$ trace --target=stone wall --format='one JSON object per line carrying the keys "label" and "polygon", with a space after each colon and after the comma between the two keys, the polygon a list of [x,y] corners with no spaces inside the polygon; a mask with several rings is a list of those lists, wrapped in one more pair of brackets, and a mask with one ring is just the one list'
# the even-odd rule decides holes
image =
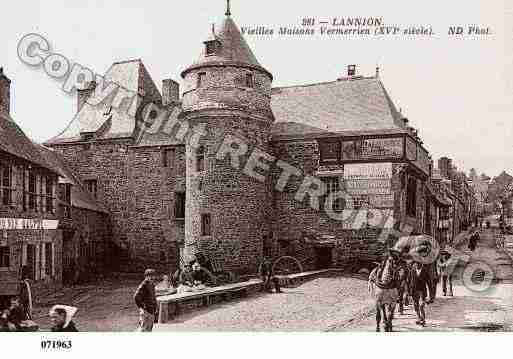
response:
{"label": "stone wall", "polygon": [[[373,228],[349,229],[341,221],[331,218],[321,209],[317,210],[310,207],[307,200],[303,203],[296,201],[294,197],[302,181],[303,175],[315,176],[319,168],[319,149],[316,141],[291,141],[274,143],[274,154],[280,159],[300,170],[302,175],[291,179],[283,192],[274,191],[274,215],[273,230],[275,243],[272,248],[286,248],[274,252],[280,255],[285,253],[291,254],[294,243],[305,243],[303,239],[305,235],[313,238],[320,242],[328,240],[333,243],[333,265],[342,266],[352,263],[358,259],[368,261],[379,257],[385,247],[392,244],[384,241],[392,241],[394,237],[389,237],[389,231],[382,232],[378,224],[377,229]],[[418,178],[417,195],[417,216],[413,218],[406,216],[406,186],[402,185],[405,170],[410,176],[415,176],[415,172],[407,164],[399,163],[392,163],[392,170],[391,189],[394,197],[393,206],[396,229],[403,223],[409,224],[416,230],[422,231],[422,220],[425,206],[423,181]],[[295,254],[307,269],[314,269],[316,261],[311,258],[315,255],[314,244],[303,244]],[[273,174],[273,183],[275,184],[281,171],[276,169]],[[279,242],[286,243],[279,246]],[[339,171],[336,176],[341,176]]]}
{"label": "stone wall", "polygon": [[73,144],[54,146],[63,155],[67,162],[81,179],[95,178],[98,182],[97,200],[104,205],[111,215],[113,246],[112,250],[117,260],[117,269],[130,272],[141,271],[150,266],[166,272],[176,269],[178,258],[177,244],[184,241],[183,221],[174,219],[174,192],[185,192],[185,155],[183,146],[176,148],[173,168],[162,167],[162,148],[158,146],[150,147],[134,147],[127,141],[94,142],[85,151],[82,144]]}
{"label": "stone wall", "polygon": [[[202,121],[207,131],[200,144],[205,150],[205,162],[203,171],[197,171],[197,149],[187,144],[187,200],[185,228],[185,250],[187,255],[193,255],[199,251],[217,261],[226,270],[236,271],[240,274],[256,273],[262,258],[264,236],[269,235],[269,223],[271,199],[270,180],[267,175],[262,182],[249,176],[244,173],[246,161],[255,148],[269,153],[268,141],[269,124],[250,118],[224,116],[222,119],[216,116],[210,116],[205,119],[189,119],[190,125],[195,126]],[[230,155],[221,160],[216,159],[217,148],[224,136],[230,134],[242,139],[249,147],[247,154],[240,157],[239,168],[232,166]],[[211,215],[211,235],[203,235],[201,227],[201,219],[203,215]]]}

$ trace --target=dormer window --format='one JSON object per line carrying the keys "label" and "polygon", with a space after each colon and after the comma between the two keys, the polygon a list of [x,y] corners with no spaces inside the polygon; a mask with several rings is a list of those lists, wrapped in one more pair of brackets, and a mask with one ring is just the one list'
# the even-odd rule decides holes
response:
{"label": "dormer window", "polygon": [[93,139],[94,135],[94,133],[92,132],[82,132],[81,135],[83,141],[89,141]]}
{"label": "dormer window", "polygon": [[255,87],[254,86],[254,81],[253,74],[251,73],[247,73],[246,76],[246,87],[251,88]]}
{"label": "dormer window", "polygon": [[215,53],[217,49],[217,41],[209,41],[205,43],[205,52],[207,56],[215,54]]}

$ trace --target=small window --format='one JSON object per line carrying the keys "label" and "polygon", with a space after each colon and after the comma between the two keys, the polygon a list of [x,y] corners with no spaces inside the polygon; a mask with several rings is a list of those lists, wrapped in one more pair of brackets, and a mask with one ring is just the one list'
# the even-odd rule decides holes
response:
{"label": "small window", "polygon": [[85,183],[87,189],[96,199],[97,195],[97,180],[95,179],[89,179],[91,180],[86,180]]}
{"label": "small window", "polygon": [[254,80],[253,75],[252,73],[248,73],[247,75],[246,73],[246,87],[251,88],[255,87],[254,86]]}
{"label": "small window", "polygon": [[52,243],[45,243],[45,274],[50,277],[53,273],[53,247]]}
{"label": "small window", "polygon": [[175,195],[175,219],[184,219],[185,217],[186,192],[176,192]]}
{"label": "small window", "polygon": [[85,141],[89,141],[93,139],[94,133],[82,133],[82,140]]}
{"label": "small window", "polygon": [[172,168],[174,165],[175,152],[174,149],[164,149],[162,152],[162,165],[163,167]]}
{"label": "small window", "polygon": [[13,188],[11,188],[12,184],[12,170],[11,166],[0,165],[0,190],[1,204],[7,206],[12,204],[12,194]]}
{"label": "small window", "polygon": [[339,162],[341,153],[341,143],[338,141],[326,141],[319,144],[320,150],[320,160],[321,164],[335,164]]}
{"label": "small window", "polygon": [[210,236],[211,234],[211,215],[209,214],[202,214],[201,217],[201,232],[203,236]]}
{"label": "small window", "polygon": [[29,194],[29,209],[33,210],[37,210],[37,189],[36,185],[37,181],[36,178],[36,174],[30,171],[29,176],[29,190],[28,188]]}
{"label": "small window", "polygon": [[10,267],[10,247],[6,246],[0,246],[0,268],[6,268]]}
{"label": "small window", "polygon": [[205,167],[205,150],[203,146],[199,147],[196,154],[196,168],[197,172],[201,172],[204,171]]}
{"label": "small window", "polygon": [[417,181],[415,177],[410,177],[409,179],[408,177],[407,190],[407,198],[406,211],[407,215],[414,217],[416,216],[416,203]]}
{"label": "small window", "polygon": [[206,55],[211,55],[215,53],[216,51],[216,42],[214,41],[209,41],[205,43]]}
{"label": "small window", "polygon": [[49,213],[53,213],[54,209],[53,204],[53,183],[52,179],[49,175],[47,178],[46,176],[45,186],[46,206],[46,212]]}
{"label": "small window", "polygon": [[197,88],[200,88],[204,86],[205,84],[206,77],[206,73],[204,72],[200,72],[199,74],[198,72],[197,83]]}
{"label": "small window", "polygon": [[[324,177],[320,180],[322,180],[326,187],[325,207],[326,209],[328,198],[331,194],[340,192],[340,177]],[[337,196],[334,200],[331,207],[333,211],[342,211],[344,208],[344,199]]]}

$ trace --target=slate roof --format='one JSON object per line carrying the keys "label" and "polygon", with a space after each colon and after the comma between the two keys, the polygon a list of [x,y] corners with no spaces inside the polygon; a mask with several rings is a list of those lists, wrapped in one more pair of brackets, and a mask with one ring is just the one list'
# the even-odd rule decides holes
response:
{"label": "slate roof", "polygon": [[215,54],[207,55],[204,48],[199,59],[182,72],[182,77],[191,70],[199,67],[210,66],[217,66],[230,65],[256,68],[267,73],[272,77],[270,73],[261,66],[231,17],[227,16],[224,20],[218,32],[210,36],[207,41],[215,39],[219,40],[221,46]]}
{"label": "slate roof", "polygon": [[58,173],[57,169],[50,164],[46,162],[45,158],[40,153],[36,144],[31,141],[9,115],[6,111],[0,111],[0,150],[50,170],[56,173]]}
{"label": "slate roof", "polygon": [[347,79],[309,85],[272,88],[271,105],[275,120],[272,132],[274,139],[347,133],[373,133],[402,132],[406,131],[402,116],[396,108],[378,77]]}
{"label": "slate roof", "polygon": [[71,183],[71,203],[74,207],[105,213],[109,212],[99,203],[96,200],[85,188],[83,184],[73,173],[59,153],[44,146],[38,145],[38,149],[47,162],[52,164],[53,167],[57,169],[59,174],[66,183]]}
{"label": "slate roof", "polygon": [[[147,129],[136,142],[136,146],[153,146],[174,145],[178,145],[183,144],[183,141],[178,141],[174,136],[177,130],[176,128],[172,129],[161,123],[159,119],[154,121],[153,126]],[[178,105],[168,110],[170,111],[169,124],[174,123],[183,111],[179,103]]]}
{"label": "slate roof", "polygon": [[[98,139],[111,139],[131,137],[133,135],[136,125],[135,116],[129,113],[126,107],[118,108],[108,108],[104,105],[92,106],[86,102],[65,129],[60,134],[44,143],[50,145],[69,142],[80,141],[82,132],[96,132]],[[112,82],[128,90],[142,95],[156,102],[161,101],[161,95],[140,59],[114,63],[109,69],[104,76],[105,84]],[[140,103],[140,97],[138,100],[138,106]]]}

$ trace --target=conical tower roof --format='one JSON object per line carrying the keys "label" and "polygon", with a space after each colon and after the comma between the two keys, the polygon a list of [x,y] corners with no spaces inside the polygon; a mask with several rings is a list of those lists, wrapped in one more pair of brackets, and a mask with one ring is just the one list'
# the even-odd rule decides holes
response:
{"label": "conical tower roof", "polygon": [[215,53],[207,55],[204,49],[199,59],[181,73],[183,78],[191,70],[203,67],[214,66],[237,66],[257,69],[266,73],[272,78],[272,76],[267,70],[262,67],[249,47],[231,16],[227,14],[218,32],[211,35],[205,42],[214,41],[218,41],[220,44]]}

